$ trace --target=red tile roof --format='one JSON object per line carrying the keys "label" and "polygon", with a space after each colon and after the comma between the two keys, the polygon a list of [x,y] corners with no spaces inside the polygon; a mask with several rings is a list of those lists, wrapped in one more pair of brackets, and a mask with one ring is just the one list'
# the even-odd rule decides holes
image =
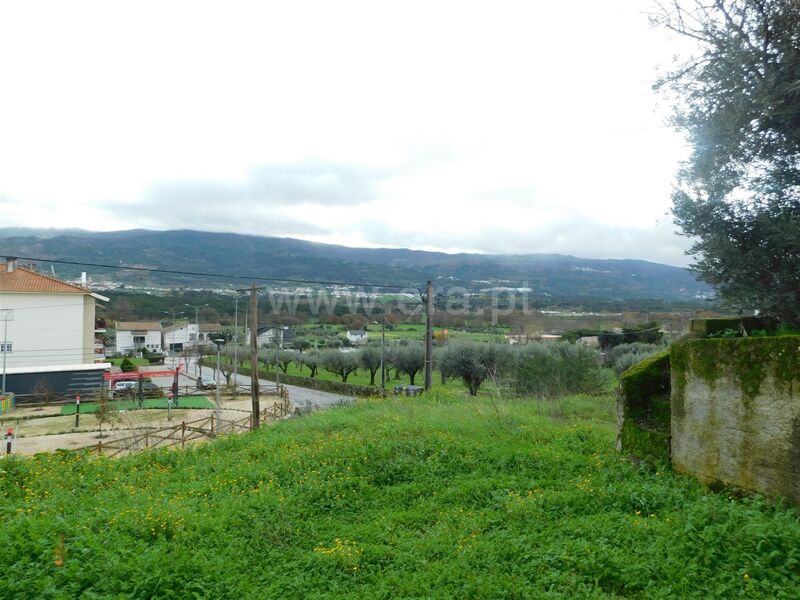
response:
{"label": "red tile roof", "polygon": [[11,273],[6,271],[7,264],[0,264],[0,292],[21,293],[26,293],[89,294],[89,290],[83,288],[25,268],[18,267]]}
{"label": "red tile roof", "polygon": [[149,331],[162,329],[160,322],[144,322],[146,321],[139,322],[121,321],[117,321],[115,329],[118,331],[141,331],[145,330]]}

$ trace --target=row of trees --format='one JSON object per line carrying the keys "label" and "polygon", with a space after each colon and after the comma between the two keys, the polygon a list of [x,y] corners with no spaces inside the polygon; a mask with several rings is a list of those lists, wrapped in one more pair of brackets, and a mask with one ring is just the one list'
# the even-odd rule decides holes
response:
{"label": "row of trees", "polygon": [[[588,346],[563,342],[530,344],[520,347],[513,347],[506,344],[459,341],[434,350],[434,367],[440,374],[442,385],[449,379],[461,379],[471,395],[477,395],[482,384],[488,380],[501,384],[520,394],[546,396],[568,393],[598,391],[604,383],[599,369],[602,365],[602,354]],[[380,373],[381,363],[381,348],[368,346],[356,351],[342,352],[333,350],[301,352],[265,349],[259,351],[259,362],[264,365],[277,368],[286,375],[293,364],[309,377],[315,378],[321,370],[336,374],[344,384],[359,368],[370,375],[370,385],[375,385]],[[425,353],[423,344],[409,344],[385,349],[384,366],[387,381],[405,375],[413,386],[419,374],[424,370]],[[229,383],[233,372],[234,355],[238,354],[239,367],[242,372],[251,355],[246,348],[240,348],[236,354],[233,348],[226,348],[221,371]]]}

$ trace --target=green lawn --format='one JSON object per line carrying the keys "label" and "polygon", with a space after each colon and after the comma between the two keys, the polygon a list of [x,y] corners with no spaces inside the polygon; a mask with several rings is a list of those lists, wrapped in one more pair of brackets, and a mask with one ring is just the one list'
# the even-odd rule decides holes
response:
{"label": "green lawn", "polygon": [[163,450],[113,460],[66,452],[3,460],[0,472],[0,597],[13,598],[549,598],[630,598],[795,597],[800,586],[800,522],[794,509],[728,493],[713,493],[661,465],[651,468],[632,464],[614,450],[613,397],[577,397],[550,402],[473,399],[434,392],[425,398],[370,400],[274,424],[256,433],[229,437],[186,451]]}
{"label": "green lawn", "polygon": [[[207,397],[201,396],[181,396],[178,400],[178,405],[172,408],[186,408],[197,409],[212,408],[215,406]],[[138,401],[134,399],[128,399],[124,400],[114,400],[108,401],[112,410],[129,410],[139,408]],[[166,396],[161,398],[145,398],[143,402],[143,408],[148,409],[167,409],[168,407]],[[81,405],[81,414],[88,414],[97,412],[99,405],[95,402],[83,402]],[[70,415],[75,414],[76,410],[75,404],[65,404],[61,410],[61,415]]]}

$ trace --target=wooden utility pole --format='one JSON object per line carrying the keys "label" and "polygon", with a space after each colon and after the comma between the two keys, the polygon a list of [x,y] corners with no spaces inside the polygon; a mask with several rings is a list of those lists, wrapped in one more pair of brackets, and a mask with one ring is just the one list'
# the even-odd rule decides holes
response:
{"label": "wooden utility pole", "polygon": [[257,316],[258,312],[257,307],[257,288],[253,281],[250,290],[250,338],[251,356],[250,360],[251,366],[251,387],[252,409],[252,417],[253,429],[258,429],[260,425],[260,407],[259,390],[258,367],[258,333]]}
{"label": "wooden utility pole", "polygon": [[432,283],[429,279],[427,283],[425,298],[426,316],[426,335],[425,358],[425,379],[424,388],[427,392],[432,386],[432,354],[433,350],[432,339],[433,304]]}

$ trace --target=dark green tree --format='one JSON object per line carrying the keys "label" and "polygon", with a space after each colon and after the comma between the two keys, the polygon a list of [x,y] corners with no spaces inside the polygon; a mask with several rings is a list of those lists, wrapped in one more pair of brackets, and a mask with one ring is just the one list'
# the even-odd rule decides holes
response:
{"label": "dark green tree", "polygon": [[370,385],[375,386],[375,377],[377,372],[381,367],[381,353],[380,349],[372,346],[367,346],[358,351],[358,355],[359,365],[365,369],[370,373]]}
{"label": "dark green tree", "polygon": [[713,286],[724,303],[739,310],[757,309],[790,324],[800,325],[800,3],[795,0],[672,0],[653,18],[654,22],[695,42],[698,50],[661,79],[655,86],[669,96],[674,106],[673,124],[686,135],[693,149],[689,159],[682,165],[673,197],[673,212],[677,225],[694,240],[689,252],[694,258],[693,267],[701,278]]}
{"label": "dark green tree", "polygon": [[415,376],[425,367],[425,350],[423,344],[414,343],[405,345],[398,346],[389,353],[389,359],[396,371],[401,372],[409,376],[409,383],[415,386]]}
{"label": "dark green tree", "polygon": [[461,378],[472,396],[476,396],[481,385],[487,378],[496,379],[500,369],[507,367],[511,360],[512,351],[509,345],[494,343],[468,342],[458,342],[449,344],[442,353],[439,368],[448,375]]}
{"label": "dark green tree", "polygon": [[333,350],[322,353],[322,366],[329,372],[339,375],[343,383],[347,383],[349,375],[357,371],[359,364],[356,353],[350,352],[341,352],[336,350]]}

